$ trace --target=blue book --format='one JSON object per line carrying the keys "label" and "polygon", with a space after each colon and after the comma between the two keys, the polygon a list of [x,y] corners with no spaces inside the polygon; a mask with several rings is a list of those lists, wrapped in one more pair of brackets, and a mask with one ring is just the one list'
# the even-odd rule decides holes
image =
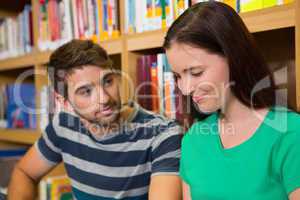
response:
{"label": "blue book", "polygon": [[30,84],[26,83],[27,84],[17,84],[7,85],[6,91],[8,100],[7,111],[7,128],[29,128],[33,129],[36,128],[36,111],[35,92],[35,88],[34,84]]}

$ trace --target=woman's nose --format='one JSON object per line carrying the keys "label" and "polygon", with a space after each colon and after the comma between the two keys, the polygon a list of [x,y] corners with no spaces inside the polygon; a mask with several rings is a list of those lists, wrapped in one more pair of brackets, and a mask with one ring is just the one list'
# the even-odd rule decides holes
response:
{"label": "woman's nose", "polygon": [[182,79],[180,80],[178,80],[177,83],[178,87],[183,95],[190,95],[194,90],[194,85],[192,85],[196,83],[192,83],[190,80]]}

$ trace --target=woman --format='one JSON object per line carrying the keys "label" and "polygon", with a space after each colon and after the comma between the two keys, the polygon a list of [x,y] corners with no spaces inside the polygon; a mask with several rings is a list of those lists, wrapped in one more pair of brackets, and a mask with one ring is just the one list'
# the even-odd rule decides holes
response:
{"label": "woman", "polygon": [[178,87],[184,95],[190,95],[199,112],[208,114],[207,118],[196,123],[189,129],[182,142],[182,154],[180,172],[183,182],[184,193],[190,198],[208,200],[249,200],[281,200],[285,199],[300,200],[300,135],[299,131],[300,115],[276,105],[275,87],[273,78],[251,35],[239,16],[231,7],[219,2],[207,2],[196,4],[183,13],[173,24],[168,31],[165,39],[164,46],[170,64],[174,73]]}

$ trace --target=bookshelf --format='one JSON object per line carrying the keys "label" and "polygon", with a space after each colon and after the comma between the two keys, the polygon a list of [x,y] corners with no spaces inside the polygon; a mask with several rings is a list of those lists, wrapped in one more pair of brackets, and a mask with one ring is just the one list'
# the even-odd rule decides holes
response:
{"label": "bookshelf", "polygon": [[295,2],[289,4],[277,6],[245,13],[241,13],[240,15],[246,24],[248,28],[252,33],[257,32],[266,31],[270,30],[290,27],[294,27],[296,23],[296,19],[295,17],[296,11],[296,7]]}
{"label": "bookshelf", "polygon": [[28,145],[32,144],[39,138],[40,134],[40,132],[35,130],[17,129],[0,129],[0,141],[7,142],[12,142],[17,143],[28,144]]}
{"label": "bookshelf", "polygon": [[[294,0],[293,3],[240,14],[249,29],[254,35],[258,42],[268,61],[274,70],[279,68],[282,63],[289,63],[287,69],[287,77],[288,81],[286,85],[280,87],[288,89],[289,104],[300,112],[300,0]],[[124,0],[119,0],[120,10],[120,18],[121,36],[117,39],[108,40],[100,43],[108,52],[113,60],[115,65],[119,66],[124,73],[128,74],[128,77],[123,78],[122,91],[122,98],[124,102],[131,98],[133,94],[132,85],[136,85],[136,64],[139,56],[152,53],[158,53],[162,52],[161,46],[163,41],[166,30],[159,30],[133,34],[124,34],[124,15],[125,17]],[[33,22],[34,44],[32,53],[17,57],[0,60],[0,83],[4,83],[13,82],[22,71],[29,69],[34,69],[37,75],[28,81],[34,82],[38,95],[39,94],[43,85],[49,84],[47,78],[45,65],[48,61],[51,51],[41,52],[37,49],[38,33],[38,21],[37,17],[38,6],[36,0],[31,0],[33,12]],[[39,137],[41,132],[38,126],[36,130],[16,129],[0,129],[0,142],[6,142],[30,145],[34,143]],[[20,3],[16,0],[5,0],[0,2],[0,16],[11,16],[20,11]],[[55,175],[64,173],[63,165],[59,165],[50,175]],[[40,98],[37,94],[36,98],[36,104],[40,106]],[[21,4],[30,3],[30,0],[23,0]],[[40,121],[40,116],[38,116],[36,121]],[[132,82],[127,81],[130,76]],[[7,6],[8,4],[14,6]]]}
{"label": "bookshelf", "polygon": [[[292,48],[296,55],[293,61],[294,68],[290,70],[290,76],[293,80],[288,83],[290,89],[295,91],[290,93],[294,99],[294,105],[299,112],[300,108],[300,56],[299,52],[300,46],[300,0],[295,0],[293,3],[284,5],[276,6],[268,8],[240,14],[242,18],[251,32],[257,34],[262,35],[266,32],[272,35],[272,32],[282,29],[288,29],[294,36]],[[133,80],[132,84],[136,84],[135,76],[136,72],[135,68],[137,57],[148,51],[153,51],[153,49],[160,49],[163,41],[166,30],[157,30],[142,33],[132,34],[122,34],[120,38],[106,41],[100,43],[108,52],[112,56],[114,61],[120,66],[123,72],[128,73]],[[0,73],[4,72],[14,70],[32,67],[36,70],[40,70],[45,68],[44,66],[48,61],[51,51],[41,52],[37,50],[37,34],[38,30],[36,9],[38,9],[36,1],[32,0],[33,14],[33,18],[34,40],[35,44],[32,53],[13,58],[0,60]],[[39,130],[30,131],[24,130],[20,131],[16,130],[6,130],[4,129],[0,131],[1,136],[0,140],[10,141],[14,142],[32,144],[39,135]],[[4,1],[0,3],[0,12],[1,16],[6,15],[10,15],[21,8],[14,10],[11,7],[7,8],[4,6],[9,1]],[[35,77],[35,84],[38,92],[42,85],[47,84],[45,77]],[[127,99],[131,96],[133,91],[129,90],[129,84],[124,83],[122,98]],[[124,2],[120,0],[120,14],[124,17]],[[120,16],[121,32],[124,33],[124,18]],[[2,83],[6,78],[1,75]],[[27,3],[30,1],[22,1],[22,4]],[[14,5],[19,4],[15,0]],[[276,43],[276,40],[272,42]],[[276,47],[276,44],[272,47]]]}

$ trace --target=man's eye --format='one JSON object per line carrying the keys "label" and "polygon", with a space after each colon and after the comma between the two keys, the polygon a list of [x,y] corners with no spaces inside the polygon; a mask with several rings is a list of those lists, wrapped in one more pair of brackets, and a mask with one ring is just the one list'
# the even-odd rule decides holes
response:
{"label": "man's eye", "polygon": [[104,79],[102,84],[104,88],[105,87],[110,86],[113,82],[113,78],[108,78]]}
{"label": "man's eye", "polygon": [[85,96],[89,96],[91,93],[91,88],[86,88],[79,90],[78,94],[79,92],[79,95]]}

